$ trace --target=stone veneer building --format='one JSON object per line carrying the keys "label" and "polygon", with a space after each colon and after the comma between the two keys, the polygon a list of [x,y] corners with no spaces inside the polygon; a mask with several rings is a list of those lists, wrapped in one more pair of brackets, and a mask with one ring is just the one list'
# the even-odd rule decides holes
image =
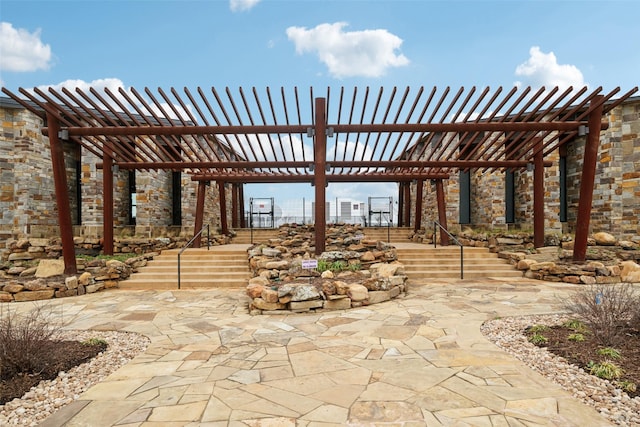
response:
{"label": "stone veneer building", "polygon": [[[598,163],[595,180],[590,227],[593,232],[605,231],[622,238],[629,238],[640,235],[640,97],[632,97],[611,111],[602,119],[609,127],[601,132]],[[448,227],[454,231],[466,225],[488,229],[531,229],[533,222],[533,171],[521,169],[507,172],[474,170],[451,176],[445,186]],[[548,155],[545,159],[553,162],[553,166],[545,168],[545,234],[575,233],[582,164],[586,135],[576,138]],[[435,185],[424,181],[423,224],[427,225],[438,219]]]}
{"label": "stone veneer building", "polygon": [[[56,204],[48,139],[42,135],[43,120],[10,99],[0,97],[0,117],[3,125],[0,140],[0,249],[5,239],[25,237],[49,237],[58,235]],[[596,175],[591,224],[591,230],[609,232],[620,237],[640,236],[640,96],[627,100],[608,113],[605,118],[609,125],[601,134],[598,169]],[[114,211],[115,235],[161,236],[193,233],[194,216],[197,185],[185,173],[166,171],[118,171],[114,180]],[[533,172],[528,170],[492,171],[473,170],[452,175],[445,186],[448,226],[454,231],[462,226],[508,229],[512,228],[531,229],[533,221]],[[547,233],[574,233],[580,182],[580,176],[585,137],[578,137],[546,157],[554,163],[545,169],[545,228]],[[64,148],[75,235],[99,237],[102,232],[102,176],[97,157],[83,148],[67,143]],[[204,223],[220,226],[218,186],[212,184],[207,190]],[[423,223],[427,227],[438,216],[435,189],[427,180],[424,184]],[[227,217],[231,217],[231,190],[226,196]]]}
{"label": "stone veneer building", "polygon": [[[2,124],[2,132],[0,136],[0,249],[4,240],[11,238],[59,236],[59,230],[50,150],[48,138],[42,135],[43,120],[8,98],[0,98],[0,117]],[[135,171],[121,170],[114,174],[114,224],[116,228],[115,236],[120,235],[154,237],[163,236],[192,235],[194,221],[197,184],[186,173],[167,171]],[[67,142],[65,146],[65,159],[74,235],[78,236],[101,237],[103,220],[102,172],[99,166],[101,161],[97,156],[80,146]],[[207,187],[204,222],[215,227],[220,225],[218,186],[212,185]],[[230,211],[231,198],[229,193],[225,200]]]}

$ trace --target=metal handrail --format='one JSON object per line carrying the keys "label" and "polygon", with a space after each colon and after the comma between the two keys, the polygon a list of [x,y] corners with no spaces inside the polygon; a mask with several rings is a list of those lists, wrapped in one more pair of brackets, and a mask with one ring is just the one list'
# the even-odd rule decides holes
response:
{"label": "metal handrail", "polygon": [[434,221],[434,232],[433,236],[434,248],[438,247],[437,246],[437,235],[436,237],[438,227],[446,233],[454,242],[456,244],[460,247],[460,273],[461,279],[464,279],[464,265],[463,246],[450,232],[437,221]]}
{"label": "metal handrail", "polygon": [[178,289],[181,289],[181,256],[183,252],[193,244],[198,237],[200,237],[205,229],[207,230],[207,250],[211,249],[210,248],[210,230],[209,223],[201,228],[187,244],[179,251],[178,256]]}

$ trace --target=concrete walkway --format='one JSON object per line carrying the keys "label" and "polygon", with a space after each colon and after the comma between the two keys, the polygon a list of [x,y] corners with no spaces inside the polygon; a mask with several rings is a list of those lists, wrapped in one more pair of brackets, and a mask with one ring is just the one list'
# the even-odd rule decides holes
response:
{"label": "concrete walkway", "polygon": [[152,341],[147,351],[86,392],[75,402],[44,421],[46,426],[410,426],[605,426],[609,424],[591,409],[486,340],[479,331],[482,322],[497,317],[558,312],[558,297],[566,294],[571,286],[517,279],[415,284],[405,298],[350,311],[309,314],[249,316],[243,289],[180,291],[111,291],[54,301],[53,305],[62,305],[69,328],[131,331],[147,335]]}

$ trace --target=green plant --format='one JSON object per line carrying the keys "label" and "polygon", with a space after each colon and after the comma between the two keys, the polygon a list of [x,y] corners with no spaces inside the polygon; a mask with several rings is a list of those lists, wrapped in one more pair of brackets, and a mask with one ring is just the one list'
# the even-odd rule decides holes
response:
{"label": "green plant", "polygon": [[539,333],[533,333],[529,339],[530,342],[536,345],[539,345],[544,344],[548,342],[548,340],[546,337]]}
{"label": "green plant", "polygon": [[607,379],[610,380],[620,378],[624,373],[622,369],[614,363],[609,361],[605,361],[597,363],[592,361],[588,365],[589,371],[591,374],[603,379]]}
{"label": "green plant", "polygon": [[632,393],[637,391],[637,386],[634,382],[626,380],[621,380],[623,381],[615,381],[615,385],[624,391],[628,393]]}
{"label": "green plant", "polygon": [[329,270],[329,264],[330,264],[327,260],[321,259],[319,259],[317,265],[317,271],[321,273],[325,271]]}
{"label": "green plant", "polygon": [[107,346],[107,342],[103,339],[99,338],[90,338],[81,342],[81,344],[91,346],[102,346],[106,347]]}
{"label": "green plant", "polygon": [[333,262],[329,265],[329,270],[335,273],[340,272],[346,269],[347,268],[347,264],[345,261],[341,260],[337,260]]}
{"label": "green plant", "polygon": [[610,347],[606,347],[604,348],[598,349],[597,353],[600,355],[604,356],[611,359],[616,360],[621,358],[621,354],[620,353],[617,349]]}
{"label": "green plant", "polygon": [[587,331],[588,329],[586,325],[581,321],[577,319],[572,319],[563,323],[563,327],[570,329],[577,332],[583,333]]}
{"label": "green plant", "polygon": [[574,334],[570,334],[567,339],[571,341],[577,342],[581,342],[585,341],[585,337],[584,336],[582,333],[572,333]]}
{"label": "green plant", "polygon": [[116,260],[124,263],[127,259],[135,257],[140,255],[133,253],[120,253],[115,255],[104,255],[102,254],[94,256],[87,255],[83,254],[77,255],[77,258],[85,260],[101,259],[106,260]]}
{"label": "green plant", "polygon": [[547,331],[549,330],[549,327],[545,325],[538,324],[538,325],[531,326],[528,330],[530,333],[535,334]]}
{"label": "green plant", "polygon": [[348,270],[353,272],[361,270],[362,266],[360,262],[353,262],[355,263],[350,263],[348,266]]}

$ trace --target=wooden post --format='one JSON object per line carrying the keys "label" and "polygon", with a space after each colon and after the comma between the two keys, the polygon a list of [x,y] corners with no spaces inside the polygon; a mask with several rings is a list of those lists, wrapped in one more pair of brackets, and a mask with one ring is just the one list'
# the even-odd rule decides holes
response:
{"label": "wooden post", "polygon": [[591,109],[588,120],[588,134],[586,140],[583,164],[575,234],[574,241],[573,260],[577,262],[582,262],[586,261],[587,240],[589,232],[591,209],[593,199],[593,195],[600,137],[603,106],[601,105],[595,108],[593,106],[604,99],[602,95],[598,95],[593,98],[590,104]]}
{"label": "wooden post", "polygon": [[401,182],[399,183],[398,192],[398,215],[397,219],[398,227],[403,227],[403,220],[404,198],[404,187],[406,184],[405,182]]}
{"label": "wooden post", "polygon": [[418,231],[421,227],[422,213],[423,189],[424,181],[419,179],[416,184],[416,199],[415,214],[415,218],[414,231]]}
{"label": "wooden post", "polygon": [[240,183],[239,185],[238,192],[240,211],[240,228],[246,228],[246,221],[244,207],[245,206],[244,199],[244,184]]}
{"label": "wooden post", "polygon": [[406,182],[404,189],[404,196],[405,206],[403,211],[404,213],[404,219],[403,224],[408,228],[411,224],[411,186],[409,182]]}
{"label": "wooden post", "polygon": [[238,185],[240,185],[236,183],[232,183],[232,228],[234,229],[238,228],[239,219],[238,196]]}
{"label": "wooden post", "polygon": [[[208,182],[206,181],[199,181],[198,184],[196,206],[195,218],[194,229],[194,237],[203,227],[204,207],[205,201],[206,189]],[[201,248],[201,240],[202,236],[201,236],[195,240],[193,246],[195,248]]]}
{"label": "wooden post", "polygon": [[220,217],[221,233],[224,235],[229,235],[227,216],[226,196],[225,187],[225,182],[221,181],[218,181],[218,187],[220,206]]}
{"label": "wooden post", "polygon": [[326,102],[325,98],[315,98],[315,105],[314,167],[315,203],[315,254],[319,255],[325,251],[326,221],[326,156]]}
{"label": "wooden post", "polygon": [[64,149],[62,143],[59,138],[60,125],[56,117],[52,114],[47,112],[46,116],[49,129],[49,139],[52,162],[58,218],[62,243],[62,248],[64,263],[64,274],[76,274],[77,271],[71,214],[64,157]]}
{"label": "wooden post", "polygon": [[106,255],[113,255],[114,251],[114,244],[113,229],[114,225],[113,212],[113,159],[105,147],[103,158],[103,233],[103,253]]}
{"label": "wooden post", "polygon": [[533,219],[534,225],[534,248],[544,247],[545,217],[545,208],[544,195],[545,191],[544,182],[544,171],[542,143],[544,142],[540,138],[536,145],[537,153],[534,157],[534,189],[533,187],[534,197]]}
{"label": "wooden post", "polygon": [[[446,208],[443,181],[442,179],[435,180],[437,200],[438,210],[438,221],[441,225],[446,231],[448,228],[447,223],[446,212]],[[445,246],[449,245],[449,237],[447,233],[442,229],[440,229],[440,239],[441,245]]]}

